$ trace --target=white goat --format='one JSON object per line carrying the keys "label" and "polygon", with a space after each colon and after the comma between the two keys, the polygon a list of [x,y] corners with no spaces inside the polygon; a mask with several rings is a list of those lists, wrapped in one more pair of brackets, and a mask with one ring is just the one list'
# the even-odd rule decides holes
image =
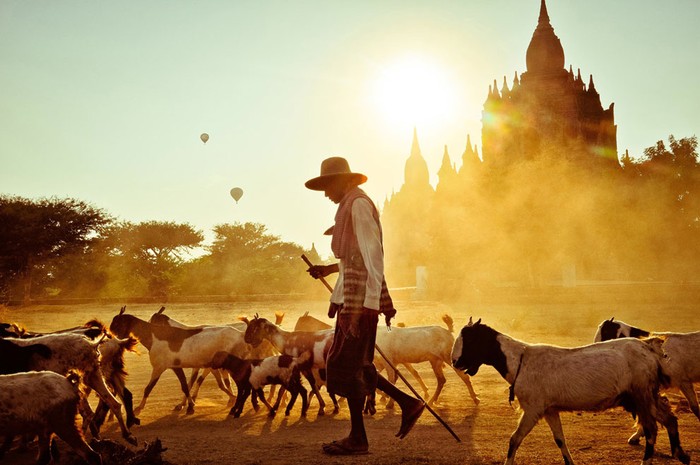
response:
{"label": "white goat", "polygon": [[126,307],[122,307],[119,314],[114,317],[110,325],[110,330],[121,338],[133,333],[149,351],[149,357],[152,367],[151,379],[144,390],[143,399],[134,411],[137,415],[144,407],[151,391],[165,370],[171,369],[175,372],[188,403],[187,414],[194,414],[194,401],[191,399],[183,368],[204,368],[209,367],[214,355],[221,351],[229,352],[245,357],[250,347],[244,342],[243,333],[231,327],[224,327],[193,329],[184,329],[152,324],[133,315],[125,314]]}
{"label": "white goat", "polygon": [[[101,457],[85,441],[76,423],[76,418],[81,397],[79,392],[80,376],[71,370],[65,377],[49,370],[36,372],[0,375],[0,435],[12,436],[18,434],[36,434],[39,438],[38,442],[39,450],[36,464],[43,465],[48,464],[52,457],[52,437],[54,433],[74,449],[89,465],[102,465]],[[9,444],[5,443],[0,451],[0,458]]]}
{"label": "white goat", "polygon": [[[611,320],[604,320],[599,326],[595,336],[595,342],[627,337],[642,338],[653,336],[663,339],[662,349],[666,356],[664,363],[664,368],[670,376],[670,387],[679,389],[688,401],[691,410],[700,420],[700,409],[693,383],[700,382],[700,361],[697,356],[700,352],[700,332],[683,333],[669,332],[650,332],[630,325],[624,322]],[[636,444],[643,435],[642,427],[638,425],[637,432],[628,439],[629,444]]]}
{"label": "white goat", "polygon": [[[298,318],[294,331],[316,331],[332,329],[332,326],[310,315],[308,311]],[[393,370],[388,365],[378,352],[373,360],[379,374],[385,368],[389,374],[389,380],[395,384],[397,376]],[[402,365],[409,371],[422,388],[424,397],[428,397],[428,389],[419,373],[413,367],[410,363],[396,362],[395,366]],[[366,408],[367,413],[374,413],[374,394],[372,394]],[[325,385],[325,379],[322,375],[323,373],[319,370],[314,370],[314,376],[322,380]],[[390,399],[386,408],[392,408],[394,404],[393,399]],[[387,398],[382,392],[382,399]],[[383,331],[378,328],[378,333]],[[450,341],[450,349],[452,344]]]}
{"label": "white goat", "polygon": [[[409,370],[420,383],[426,395],[428,389],[410,364],[425,362],[430,363],[437,380],[437,388],[428,403],[432,405],[437,403],[441,392],[446,382],[443,370],[443,363],[451,367],[467,387],[473,402],[478,405],[480,401],[472,386],[469,376],[452,366],[451,359],[451,353],[454,341],[452,333],[453,323],[448,314],[441,317],[449,329],[436,326],[397,327],[387,331],[379,327],[377,331],[376,344],[382,351],[389,361],[395,366],[402,364]],[[385,367],[389,376],[389,380],[394,385],[398,376],[380,354],[375,353],[374,363],[379,373]],[[393,405],[393,399],[386,405],[390,409]]]}
{"label": "white goat", "polygon": [[9,338],[5,339],[0,339],[0,343],[21,346],[43,345],[49,348],[51,353],[50,357],[31,357],[23,367],[15,366],[16,372],[49,370],[65,376],[70,370],[76,370],[83,373],[83,380],[87,387],[91,388],[105,402],[109,405],[109,409],[117,419],[124,439],[129,443],[136,444],[136,440],[131,434],[121,414],[121,405],[106,385],[100,366],[98,347],[102,341],[91,341],[81,334],[54,334],[24,339]]}
{"label": "white goat", "polygon": [[629,338],[574,348],[564,348],[542,344],[532,345],[512,338],[480,323],[481,319],[472,325],[471,317],[469,324],[462,329],[455,342],[452,354],[453,365],[474,376],[482,364],[493,366],[511,386],[511,400],[517,396],[523,413],[516,430],[511,436],[505,465],[513,465],[516,452],[522,441],[542,417],[547,421],[566,464],[573,465],[573,460],[566,444],[559,415],[560,411],[595,411],[620,406],[637,415],[645,430],[647,441],[642,464],[647,465],[652,461],[657,431],[656,421],[662,423],[668,431],[673,456],[687,465],[691,458],[681,449],[676,419],[665,400],[658,395],[659,388],[666,379],[662,367],[661,340],[645,342]]}

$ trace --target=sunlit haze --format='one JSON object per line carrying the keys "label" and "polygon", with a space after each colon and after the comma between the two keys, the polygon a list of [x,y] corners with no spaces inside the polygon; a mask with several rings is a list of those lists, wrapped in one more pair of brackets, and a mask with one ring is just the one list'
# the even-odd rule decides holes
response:
{"label": "sunlit haze", "polygon": [[[449,1],[259,2],[206,1],[202,2],[111,2],[2,0],[0,12],[0,193],[35,198],[52,196],[82,199],[121,219],[136,222],[154,220],[192,224],[210,237],[214,224],[257,221],[283,239],[309,248],[313,242],[322,255],[330,255],[329,238],[321,233],[331,224],[336,206],[319,193],[304,189],[304,181],[318,175],[321,159],[335,155],[347,156],[352,169],[368,175],[365,189],[381,208],[385,198],[400,189],[415,127],[434,186],[445,146],[459,166],[467,138],[481,147],[481,117],[490,84],[526,71],[525,54],[538,20],[540,0]],[[680,138],[697,134],[700,122],[698,86],[700,30],[700,1],[590,1],[548,0],[550,21],[565,51],[566,68],[580,69],[585,82],[592,73],[603,105],[615,104],[618,150],[639,158],[644,149],[673,134]],[[235,186],[244,193],[237,203],[229,196]],[[205,144],[199,137],[205,131],[210,137]]]}
{"label": "sunlit haze", "polygon": [[402,128],[412,125],[419,127],[426,127],[441,123],[445,124],[456,116],[456,108],[463,99],[459,97],[456,86],[450,81],[446,70],[424,58],[416,56],[406,56],[380,66],[379,74],[375,86],[374,95],[379,109],[388,122]]}

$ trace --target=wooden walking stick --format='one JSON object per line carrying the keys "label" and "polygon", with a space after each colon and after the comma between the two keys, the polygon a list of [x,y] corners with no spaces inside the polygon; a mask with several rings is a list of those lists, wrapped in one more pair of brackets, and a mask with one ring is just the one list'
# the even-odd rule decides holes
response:
{"label": "wooden walking stick", "polygon": [[[397,368],[387,357],[379,347],[379,346],[375,344],[375,348],[388,365],[411,391],[424,405],[427,409],[447,430],[456,440],[457,442],[461,442],[461,440],[451,428],[428,404],[417,392],[403,375],[399,372]],[[318,278],[331,293],[333,292],[333,288],[327,282],[323,276]],[[314,266],[303,253],[301,257],[309,267]]]}

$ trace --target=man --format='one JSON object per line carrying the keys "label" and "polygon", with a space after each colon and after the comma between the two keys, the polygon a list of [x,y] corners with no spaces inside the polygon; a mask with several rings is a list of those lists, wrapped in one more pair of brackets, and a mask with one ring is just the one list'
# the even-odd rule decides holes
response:
{"label": "man", "polygon": [[327,387],[329,391],[347,398],[351,421],[351,429],[348,437],[323,445],[323,451],[330,455],[356,455],[368,453],[369,446],[363,420],[363,408],[366,397],[374,393],[375,388],[384,392],[396,401],[402,410],[401,426],[396,436],[403,438],[409,433],[425,407],[423,402],[400,391],[385,378],[378,374],[373,364],[376,333],[379,314],[384,314],[388,322],[395,312],[384,277],[382,234],[378,211],[368,196],[358,186],[367,180],[366,175],[351,172],[347,161],[340,157],[332,157],[322,161],[320,176],[307,181],[305,186],[312,190],[323,191],[330,200],[339,205],[332,230],[331,248],[339,263],[331,265],[315,265],[306,270],[316,279],[335,272],[339,273],[331,298],[329,317],[337,316],[334,339],[327,358]]}

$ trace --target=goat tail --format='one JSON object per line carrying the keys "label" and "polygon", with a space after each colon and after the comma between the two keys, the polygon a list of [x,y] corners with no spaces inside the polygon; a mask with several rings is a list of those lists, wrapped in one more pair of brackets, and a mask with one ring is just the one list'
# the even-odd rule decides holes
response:
{"label": "goat tail", "polygon": [[76,370],[69,370],[65,376],[68,381],[75,386],[75,385],[79,385],[82,381],[82,375]]}
{"label": "goat tail", "polygon": [[452,317],[445,313],[442,317],[442,321],[446,324],[447,328],[450,332],[450,333],[454,333],[454,322],[452,318]]}
{"label": "goat tail", "polygon": [[83,325],[84,328],[98,327],[104,331],[108,330],[107,329],[103,322],[96,318],[92,318]]}
{"label": "goat tail", "polygon": [[665,341],[665,338],[656,336],[643,339],[647,346],[654,354],[657,358],[657,379],[660,386],[665,387],[669,387],[671,380],[671,376],[668,370],[667,363],[667,355],[663,349],[663,345]]}
{"label": "goat tail", "polygon": [[86,386],[83,383],[83,377],[81,372],[75,369],[71,369],[66,373],[65,377],[71,384],[76,393],[84,400],[87,396]]}
{"label": "goat tail", "polygon": [[138,338],[130,334],[127,338],[122,339],[118,339],[119,344],[122,350],[136,353],[137,351],[136,347],[139,342]]}

